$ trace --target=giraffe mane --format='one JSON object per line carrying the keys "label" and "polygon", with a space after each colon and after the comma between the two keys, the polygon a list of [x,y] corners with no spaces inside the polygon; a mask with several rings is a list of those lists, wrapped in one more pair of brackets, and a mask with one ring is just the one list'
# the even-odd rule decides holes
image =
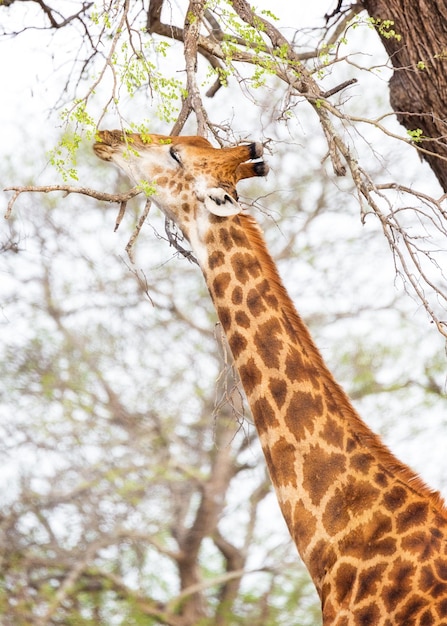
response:
{"label": "giraffe mane", "polygon": [[378,461],[388,471],[399,478],[417,493],[428,498],[435,509],[447,518],[447,508],[441,495],[437,490],[429,488],[420,476],[396,457],[382,441],[380,437],[374,433],[362,419],[353,406],[349,397],[330,372],[313,340],[307,327],[299,315],[292,301],[285,288],[276,266],[268,251],[261,231],[255,219],[247,214],[241,214],[235,219],[239,219],[256,255],[262,266],[265,276],[271,285],[282,309],[291,325],[297,332],[308,353],[312,355],[312,360],[317,366],[326,390],[330,392],[332,398],[336,403],[344,417],[352,426],[350,430],[353,436],[366,446]]}

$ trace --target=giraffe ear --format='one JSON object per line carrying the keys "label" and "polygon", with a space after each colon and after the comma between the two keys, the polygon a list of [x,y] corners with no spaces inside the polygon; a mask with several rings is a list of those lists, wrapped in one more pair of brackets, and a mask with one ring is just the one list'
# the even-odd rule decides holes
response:
{"label": "giraffe ear", "polygon": [[219,188],[210,188],[205,191],[204,200],[205,206],[209,212],[215,215],[223,217],[231,216],[240,213],[242,209],[238,202],[222,188],[218,187]]}

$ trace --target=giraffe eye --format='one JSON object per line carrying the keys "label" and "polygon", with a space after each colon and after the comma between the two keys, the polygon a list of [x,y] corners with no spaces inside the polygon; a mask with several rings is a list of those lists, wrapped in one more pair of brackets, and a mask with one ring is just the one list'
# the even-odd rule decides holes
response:
{"label": "giraffe eye", "polygon": [[180,165],[182,165],[181,160],[178,154],[174,148],[174,147],[171,146],[169,151],[172,158]]}

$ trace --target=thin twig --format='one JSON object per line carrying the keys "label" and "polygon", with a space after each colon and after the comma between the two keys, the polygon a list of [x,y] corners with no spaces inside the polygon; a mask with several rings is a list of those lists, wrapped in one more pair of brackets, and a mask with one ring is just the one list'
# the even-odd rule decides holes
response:
{"label": "thin twig", "polygon": [[182,247],[179,242],[184,237],[177,231],[173,232],[173,226],[176,226],[174,222],[165,217],[165,231],[167,235],[169,243],[183,256],[193,263],[199,265],[197,260],[192,251]]}
{"label": "thin twig", "polygon": [[142,214],[139,219],[135,228],[127,244],[125,249],[132,264],[134,264],[133,245],[134,247],[135,242],[138,237],[142,227],[149,213],[151,205],[151,201],[148,197]]}

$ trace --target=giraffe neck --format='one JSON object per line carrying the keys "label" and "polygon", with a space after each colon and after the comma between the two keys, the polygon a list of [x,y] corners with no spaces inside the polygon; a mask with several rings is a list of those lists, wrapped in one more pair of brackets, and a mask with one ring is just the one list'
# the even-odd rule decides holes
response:
{"label": "giraffe neck", "polygon": [[[440,497],[424,486],[409,468],[399,462],[361,420],[344,392],[331,375],[285,289],[255,221],[245,214],[230,218],[213,218],[202,240],[201,263],[207,284],[226,335],[249,403],[281,509],[292,536],[320,594],[324,597],[323,584],[326,574],[336,563],[340,553],[332,546],[341,546],[350,523],[367,523],[371,529],[386,524],[382,511],[384,489],[395,488],[394,495],[422,502],[420,507],[430,506],[437,513],[445,514]],[[386,549],[393,550],[392,540]]]}

